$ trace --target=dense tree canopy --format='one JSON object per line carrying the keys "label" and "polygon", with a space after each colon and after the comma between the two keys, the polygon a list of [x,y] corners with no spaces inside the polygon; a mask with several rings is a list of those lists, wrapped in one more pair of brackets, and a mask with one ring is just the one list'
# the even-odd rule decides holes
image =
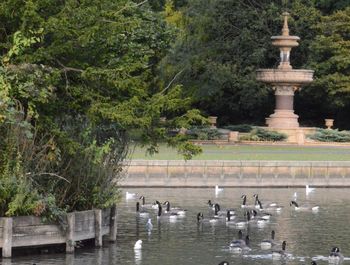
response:
{"label": "dense tree canopy", "polygon": [[[316,77],[320,77],[317,65],[323,57],[314,53],[317,49],[313,47],[325,33],[321,21],[322,15],[334,14],[329,18],[340,17],[342,13],[333,13],[349,5],[348,1],[306,1],[302,0],[288,1],[245,1],[211,0],[213,1],[195,0],[189,2],[182,10],[183,19],[182,30],[171,52],[164,61],[163,75],[166,80],[171,79],[177,73],[182,73],[176,77],[178,82],[184,85],[185,92],[193,98],[197,106],[208,114],[219,116],[219,120],[221,124],[246,122],[258,124],[263,124],[265,117],[272,113],[274,103],[271,89],[255,80],[255,70],[260,67],[267,68],[276,67],[279,59],[278,50],[271,45],[271,36],[280,34],[282,23],[281,12],[286,9],[291,13],[290,24],[291,34],[301,37],[300,46],[293,49],[291,61],[294,68],[311,68],[316,70]],[[320,96],[325,93],[317,91],[313,86],[304,89],[296,95],[296,111],[300,116],[302,125],[315,125],[322,126],[324,118],[328,117],[325,98]],[[340,122],[343,128],[350,126]]]}

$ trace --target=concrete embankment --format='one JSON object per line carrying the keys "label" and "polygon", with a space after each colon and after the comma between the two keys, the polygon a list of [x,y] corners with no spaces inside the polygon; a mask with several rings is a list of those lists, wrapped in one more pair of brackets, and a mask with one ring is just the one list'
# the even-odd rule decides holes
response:
{"label": "concrete embankment", "polygon": [[176,160],[134,160],[125,162],[125,176],[120,182],[121,187],[209,187],[217,185],[228,187],[294,187],[303,186],[307,184],[314,186],[325,187],[350,187],[350,161],[261,161],[201,160],[186,161]]}

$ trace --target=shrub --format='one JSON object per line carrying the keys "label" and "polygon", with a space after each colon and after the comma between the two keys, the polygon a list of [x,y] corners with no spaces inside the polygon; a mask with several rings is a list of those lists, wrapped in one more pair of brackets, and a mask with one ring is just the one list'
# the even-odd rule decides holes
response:
{"label": "shrub", "polygon": [[187,133],[189,134],[191,138],[201,140],[215,140],[220,139],[220,134],[218,130],[214,128],[205,127],[201,128],[199,127],[197,127],[192,129]]}
{"label": "shrub", "polygon": [[242,135],[241,140],[263,141],[284,141],[286,138],[287,140],[287,135],[274,131],[270,131],[260,128],[254,128],[250,133],[249,135],[243,136]]}
{"label": "shrub", "polygon": [[330,129],[317,129],[317,131],[313,134],[307,136],[311,139],[322,142],[350,142],[350,132],[348,131],[341,131]]}
{"label": "shrub", "polygon": [[224,129],[228,129],[228,130],[241,132],[246,133],[250,132],[253,128],[253,126],[246,124],[241,124],[237,125],[228,125],[223,127]]}

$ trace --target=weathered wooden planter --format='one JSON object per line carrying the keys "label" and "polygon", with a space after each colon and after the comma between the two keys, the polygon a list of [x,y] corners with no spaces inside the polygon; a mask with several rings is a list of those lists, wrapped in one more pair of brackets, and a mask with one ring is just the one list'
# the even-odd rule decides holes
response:
{"label": "weathered wooden planter", "polygon": [[117,227],[116,208],[115,206],[109,209],[99,210],[101,209],[68,213],[66,217],[66,229],[59,225],[54,223],[43,223],[40,217],[31,216],[9,217],[0,218],[0,246],[2,249],[2,258],[12,257],[12,247],[21,247],[38,246],[54,244],[66,244],[66,253],[74,253],[75,242],[88,239],[95,239],[95,245],[99,247],[102,246],[102,237],[105,235],[109,236],[109,241],[116,241]]}

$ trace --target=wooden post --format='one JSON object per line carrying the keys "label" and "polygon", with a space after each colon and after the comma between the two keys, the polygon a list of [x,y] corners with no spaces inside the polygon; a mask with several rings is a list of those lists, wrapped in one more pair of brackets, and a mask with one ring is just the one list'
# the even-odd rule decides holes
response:
{"label": "wooden post", "polygon": [[74,253],[75,243],[74,238],[75,220],[75,214],[74,212],[72,213],[68,213],[67,216],[67,222],[66,241],[66,253]]}
{"label": "wooden post", "polygon": [[110,216],[110,226],[109,241],[114,242],[116,241],[117,231],[117,210],[116,205],[113,205],[111,209]]}
{"label": "wooden post", "polygon": [[11,218],[2,218],[3,220],[3,238],[2,257],[5,258],[10,258],[12,255],[12,233],[13,219]]}
{"label": "wooden post", "polygon": [[94,209],[95,217],[95,246],[98,247],[102,247],[102,210],[100,209],[96,209],[95,211]]}

